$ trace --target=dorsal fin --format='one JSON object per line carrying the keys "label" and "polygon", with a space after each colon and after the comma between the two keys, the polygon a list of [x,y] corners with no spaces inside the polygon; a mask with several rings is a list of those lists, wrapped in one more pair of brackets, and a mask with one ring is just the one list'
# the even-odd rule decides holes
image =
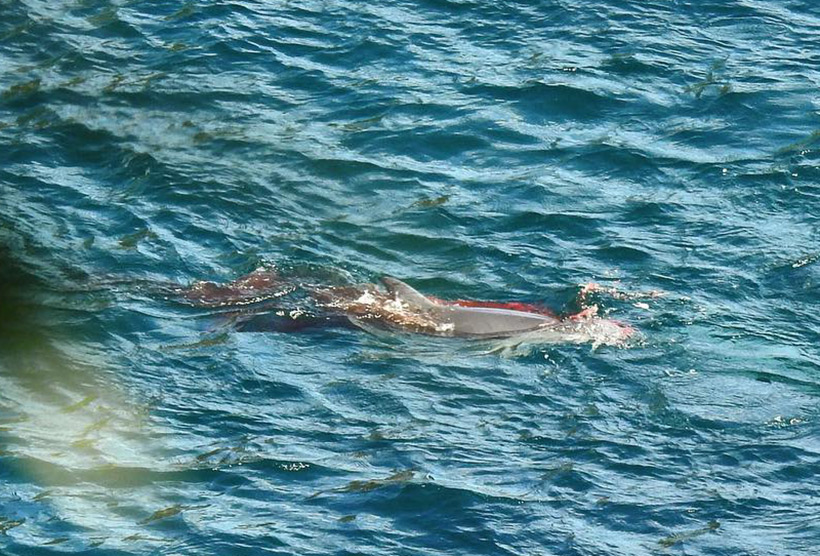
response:
{"label": "dorsal fin", "polygon": [[385,276],[380,279],[389,292],[401,301],[420,308],[429,308],[437,305],[419,292],[407,284],[393,277]]}

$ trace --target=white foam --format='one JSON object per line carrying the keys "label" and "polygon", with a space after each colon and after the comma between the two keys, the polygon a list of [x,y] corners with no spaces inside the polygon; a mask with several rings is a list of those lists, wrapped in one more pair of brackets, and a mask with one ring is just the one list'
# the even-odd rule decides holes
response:
{"label": "white foam", "polygon": [[366,305],[373,305],[376,303],[376,299],[371,292],[367,289],[357,300],[356,298],[355,303]]}

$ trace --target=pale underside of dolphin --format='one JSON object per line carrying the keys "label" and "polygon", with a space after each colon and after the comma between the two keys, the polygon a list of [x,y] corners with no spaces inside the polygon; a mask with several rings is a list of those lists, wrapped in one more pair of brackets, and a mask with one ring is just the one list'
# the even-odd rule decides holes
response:
{"label": "pale underside of dolphin", "polygon": [[393,296],[397,306],[397,312],[404,311],[411,315],[419,315],[434,323],[434,330],[441,335],[460,337],[480,337],[489,338],[506,337],[557,324],[560,320],[550,315],[504,308],[464,306],[433,301],[402,281],[391,277],[383,277],[381,281],[389,293]]}

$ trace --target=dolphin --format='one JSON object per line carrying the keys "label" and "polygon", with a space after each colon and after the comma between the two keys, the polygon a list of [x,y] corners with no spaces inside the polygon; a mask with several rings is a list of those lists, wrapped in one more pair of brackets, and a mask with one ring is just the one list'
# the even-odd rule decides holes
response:
{"label": "dolphin", "polygon": [[[587,306],[578,313],[558,316],[541,307],[518,302],[446,301],[426,296],[399,279],[389,276],[382,277],[379,284],[357,284],[342,286],[325,286],[284,279],[273,269],[261,268],[226,285],[200,281],[185,289],[171,289],[186,302],[199,307],[236,308],[236,313],[219,313],[230,317],[239,331],[270,331],[289,332],[325,326],[352,326],[367,330],[378,328],[445,337],[504,340],[503,349],[516,349],[521,344],[568,343],[592,343],[596,345],[624,345],[624,341],[636,332],[632,327],[614,320],[598,317],[596,305]],[[298,291],[308,294],[303,308],[286,309],[280,305],[279,298]]]}

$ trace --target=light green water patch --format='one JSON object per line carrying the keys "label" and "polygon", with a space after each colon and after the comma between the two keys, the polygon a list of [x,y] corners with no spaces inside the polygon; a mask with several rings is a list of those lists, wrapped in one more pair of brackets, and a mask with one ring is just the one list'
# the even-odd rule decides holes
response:
{"label": "light green water patch", "polygon": [[104,429],[108,426],[111,421],[113,417],[112,415],[106,415],[101,418],[96,419],[85,427],[80,434],[84,437],[92,433],[100,431]]}
{"label": "light green water patch", "polygon": [[[39,486],[27,501],[43,506],[43,511],[61,517],[59,521],[90,530],[102,521],[125,535],[133,532],[134,517],[122,515],[118,508],[132,502],[120,487],[142,486],[163,476],[170,466],[156,456],[163,453],[156,424],[150,419],[145,406],[121,390],[110,355],[86,338],[94,335],[93,325],[76,326],[76,315],[84,309],[69,294],[60,291],[60,286],[35,275],[30,266],[20,263],[0,246],[0,404],[4,408],[0,429],[8,441],[5,457],[21,484]],[[39,544],[58,545],[73,537],[64,538],[64,530],[36,539]],[[24,522],[17,516],[0,517],[0,535]],[[140,506],[160,505],[161,493],[140,500]]]}
{"label": "light green water patch", "polygon": [[76,450],[93,450],[96,444],[95,440],[89,438],[80,439],[75,441],[71,443],[71,447]]}
{"label": "light green water patch", "polygon": [[97,400],[99,396],[96,394],[90,394],[81,400],[62,409],[62,413],[71,413],[88,406],[92,403]]}
{"label": "light green water patch", "polygon": [[14,426],[26,422],[29,418],[23,415],[13,417],[4,419],[0,419],[0,432],[7,432],[14,429]]}

